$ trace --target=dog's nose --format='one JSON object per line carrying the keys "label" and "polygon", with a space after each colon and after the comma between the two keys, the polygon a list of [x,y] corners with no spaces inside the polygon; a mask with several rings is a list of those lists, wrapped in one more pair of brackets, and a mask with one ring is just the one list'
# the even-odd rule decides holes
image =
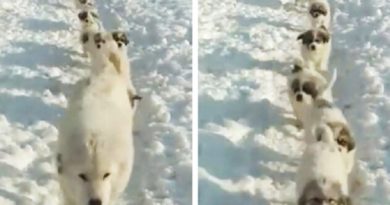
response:
{"label": "dog's nose", "polygon": [[300,102],[304,99],[303,98],[302,94],[298,94],[296,97],[296,99],[299,103]]}
{"label": "dog's nose", "polygon": [[311,50],[315,50],[316,49],[315,45],[311,45],[310,48]]}
{"label": "dog's nose", "polygon": [[92,199],[89,201],[89,205],[101,205],[102,203],[100,199]]}

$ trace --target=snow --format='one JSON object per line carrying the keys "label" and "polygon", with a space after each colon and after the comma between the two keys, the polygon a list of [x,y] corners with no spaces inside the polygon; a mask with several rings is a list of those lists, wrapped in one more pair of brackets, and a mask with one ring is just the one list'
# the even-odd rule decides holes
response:
{"label": "snow", "polygon": [[[296,37],[309,26],[304,7],[295,5],[293,0],[199,0],[199,7],[199,181],[199,205],[273,204],[295,204],[295,174],[304,145],[301,131],[292,125],[286,118],[291,118],[292,112],[287,96],[286,75],[290,70],[294,58],[300,54]],[[333,13],[332,24],[333,48],[330,60],[330,69],[338,69],[338,77],[334,89],[336,104],[342,108],[354,132],[358,148],[357,155],[359,167],[363,170],[367,185],[365,191],[358,200],[359,204],[370,204],[381,205],[390,203],[390,142],[388,134],[390,130],[390,72],[388,68],[390,61],[390,3],[384,0],[329,0]]]}
{"label": "snow", "polygon": [[[73,1],[47,0],[8,0],[0,2],[0,88],[0,205],[45,205],[60,204],[60,192],[56,178],[55,159],[57,132],[56,124],[62,115],[67,104],[67,99],[75,83],[88,74],[88,60],[81,55],[81,47],[79,43],[79,25],[76,10],[73,5]],[[129,57],[131,62],[133,81],[143,99],[137,112],[134,131],[135,135],[136,157],[134,172],[127,189],[120,204],[170,205],[177,204],[191,204],[191,166],[192,162],[191,147],[192,118],[191,95],[192,90],[191,43],[191,2],[187,0],[115,0],[111,1],[97,0],[96,4],[106,30],[120,29],[127,32],[130,40]]]}

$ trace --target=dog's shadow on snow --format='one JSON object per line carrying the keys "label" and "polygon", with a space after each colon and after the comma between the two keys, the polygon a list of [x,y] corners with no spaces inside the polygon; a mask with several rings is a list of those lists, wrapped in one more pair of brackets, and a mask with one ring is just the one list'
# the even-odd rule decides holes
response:
{"label": "dog's shadow on snow", "polygon": [[79,55],[79,53],[75,51],[68,49],[61,48],[53,44],[41,44],[34,42],[30,42],[26,41],[24,42],[15,42],[11,45],[17,49],[21,49],[21,52],[10,53],[4,56],[0,56],[0,64],[6,65],[27,67],[28,68],[37,68],[38,66],[55,67],[68,67],[71,65],[82,65],[83,63],[72,58],[72,55]]}
{"label": "dog's shadow on snow", "polygon": [[[278,152],[265,145],[254,143],[256,136],[264,132],[270,128],[284,125],[281,115],[286,111],[284,109],[273,105],[266,99],[255,102],[249,102],[245,99],[241,99],[226,101],[216,101],[208,97],[201,96],[199,102],[199,107],[209,112],[203,112],[199,117],[199,125],[200,129],[199,140],[199,166],[204,168],[212,175],[220,179],[238,180],[248,176],[259,178],[270,176],[275,180],[282,183],[292,179],[295,173],[291,172],[272,170],[263,164],[270,162],[291,163],[291,157]],[[253,129],[247,133],[247,136],[242,139],[237,143],[231,141],[221,134],[204,128],[211,122],[214,124],[223,124],[225,120],[233,120]],[[214,185],[206,186],[209,182],[200,180],[201,191],[204,183],[204,187],[214,194],[207,193],[209,191],[199,192],[209,196],[201,200],[211,200],[213,194],[220,195],[232,195]],[[259,203],[264,199],[251,197],[241,193],[236,193],[236,196],[230,200],[239,202],[242,198],[246,201],[254,200],[252,204]],[[237,204],[229,201],[229,204]]]}

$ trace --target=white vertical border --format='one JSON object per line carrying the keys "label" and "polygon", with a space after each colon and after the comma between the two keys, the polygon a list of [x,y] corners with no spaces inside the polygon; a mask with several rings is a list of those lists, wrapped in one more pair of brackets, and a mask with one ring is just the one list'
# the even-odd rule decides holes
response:
{"label": "white vertical border", "polygon": [[192,112],[193,110],[192,117],[192,205],[198,205],[198,0],[192,0],[192,81]]}

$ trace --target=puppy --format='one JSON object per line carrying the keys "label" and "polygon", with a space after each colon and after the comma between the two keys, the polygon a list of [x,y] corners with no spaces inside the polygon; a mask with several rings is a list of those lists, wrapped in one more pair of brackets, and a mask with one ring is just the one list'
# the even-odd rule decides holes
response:
{"label": "puppy", "polygon": [[94,67],[94,72],[100,72],[99,69],[103,63],[105,62],[101,60],[106,58],[106,56],[101,56],[103,52],[100,51],[101,49],[110,48],[118,50],[118,55],[119,59],[116,64],[117,69],[118,69],[123,81],[126,82],[128,89],[128,97],[134,110],[136,110],[139,101],[142,100],[142,97],[138,95],[134,86],[131,79],[131,75],[129,61],[127,53],[127,46],[129,42],[126,35],[122,32],[114,31],[116,32],[98,32],[93,35],[92,39],[88,38],[84,45],[89,48],[91,55],[91,60],[93,69]]}
{"label": "puppy", "polygon": [[92,50],[86,44],[89,38],[95,34],[95,33],[100,32],[104,30],[100,20],[99,17],[95,11],[91,10],[83,10],[78,13],[78,17],[81,24],[81,30],[80,39],[82,46],[83,50],[83,54],[86,56]]}
{"label": "puppy", "polygon": [[297,187],[296,185],[297,201],[297,205],[321,205],[319,204],[353,205],[349,196],[348,177],[347,169],[343,160],[343,158],[334,139],[333,133],[327,125],[323,124],[317,124],[315,131],[316,137],[316,141],[307,146],[302,157],[297,173]]}
{"label": "puppy", "polygon": [[323,90],[325,90],[327,84],[327,80],[320,74],[315,70],[310,69],[306,68],[302,68],[300,64],[296,64],[291,74],[288,78],[288,93],[289,99],[293,109],[294,114],[297,119],[297,123],[298,127],[302,127],[308,115],[314,100],[320,95]]}
{"label": "puppy", "polygon": [[316,141],[314,131],[317,124],[324,124],[328,126],[331,130],[335,140],[339,147],[339,151],[343,153],[343,157],[349,174],[351,172],[355,163],[355,157],[356,147],[354,138],[352,132],[349,127],[349,125],[344,115],[341,110],[337,106],[330,102],[322,98],[317,98],[314,102],[311,110],[309,111],[310,115],[308,115],[304,124],[305,141],[309,144]]}
{"label": "puppy", "polygon": [[298,36],[297,40],[301,41],[301,54],[304,60],[307,67],[316,69],[323,73],[327,72],[328,66],[328,61],[330,56],[331,48],[331,43],[330,34],[327,29],[323,25],[319,28],[314,28],[303,33]]}
{"label": "puppy", "polygon": [[329,4],[327,0],[310,0],[309,5],[308,14],[309,12],[309,18],[311,22],[312,26],[312,28],[319,28],[323,25],[328,31],[330,27],[330,25],[331,13]]}
{"label": "puppy", "polygon": [[132,131],[133,127],[133,111],[127,97],[127,84],[123,81],[118,69],[117,65],[120,60],[119,51],[101,44],[102,67],[99,72],[95,72],[87,79],[80,81],[76,86],[75,92],[70,101],[59,126],[57,165],[60,185],[63,195],[64,205],[107,205],[114,204],[127,185],[132,171],[134,154]]}
{"label": "puppy", "polygon": [[78,9],[90,9],[94,8],[95,4],[94,0],[74,0],[75,7]]}

